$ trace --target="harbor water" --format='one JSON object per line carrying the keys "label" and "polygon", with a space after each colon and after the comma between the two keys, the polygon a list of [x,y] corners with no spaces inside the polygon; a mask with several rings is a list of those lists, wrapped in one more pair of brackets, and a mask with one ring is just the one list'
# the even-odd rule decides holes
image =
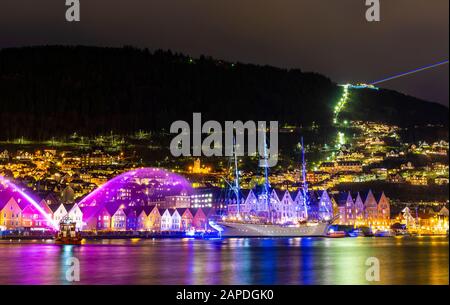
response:
{"label": "harbor water", "polygon": [[[179,284],[183,285],[200,284],[374,284],[449,284],[449,246],[447,237],[399,237],[379,238],[359,237],[338,239],[320,238],[258,238],[198,239],[181,238],[175,239],[134,239],[85,241],[83,245],[57,245],[52,241],[0,241],[0,284]],[[380,281],[369,281],[366,276],[367,271],[370,266],[365,264],[373,257],[379,262]],[[71,282],[67,280],[68,267],[74,266],[72,257],[79,263],[80,282]]]}

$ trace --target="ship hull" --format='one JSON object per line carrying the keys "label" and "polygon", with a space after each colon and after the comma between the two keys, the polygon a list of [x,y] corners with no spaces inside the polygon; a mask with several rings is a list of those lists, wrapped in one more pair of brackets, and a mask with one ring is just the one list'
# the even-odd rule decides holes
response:
{"label": "ship hull", "polygon": [[288,226],[274,225],[241,223],[225,222],[219,222],[218,224],[222,229],[221,236],[224,237],[322,237],[326,236],[329,225],[326,223],[320,223],[312,225]]}
{"label": "ship hull", "polygon": [[80,238],[59,238],[55,239],[55,241],[56,244],[65,245],[81,245],[82,241],[82,239]]}

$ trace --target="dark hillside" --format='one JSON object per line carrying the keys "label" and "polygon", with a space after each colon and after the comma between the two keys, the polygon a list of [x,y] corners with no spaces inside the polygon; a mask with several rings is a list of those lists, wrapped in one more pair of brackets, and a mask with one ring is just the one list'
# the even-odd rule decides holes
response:
{"label": "dark hillside", "polygon": [[[114,132],[124,134],[140,130],[155,130],[168,129],[173,121],[181,119],[192,121],[192,112],[202,112],[204,120],[277,120],[283,123],[293,123],[299,125],[311,125],[312,121],[325,126],[332,121],[332,109],[341,91],[331,80],[322,75],[294,70],[279,69],[274,67],[225,62],[205,57],[195,59],[168,51],[155,51],[141,50],[129,47],[117,48],[46,46],[8,49],[0,50],[0,140],[22,137],[38,140],[45,140],[74,133],[85,135]],[[448,108],[388,91],[361,93],[359,103],[349,103],[352,117],[400,123],[406,125],[427,122],[448,123]]]}

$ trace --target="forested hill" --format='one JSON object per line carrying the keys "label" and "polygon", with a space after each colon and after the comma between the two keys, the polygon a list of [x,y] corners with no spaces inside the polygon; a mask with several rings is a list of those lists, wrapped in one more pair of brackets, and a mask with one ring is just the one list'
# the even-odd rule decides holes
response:
{"label": "forested hill", "polygon": [[362,118],[368,121],[378,121],[403,126],[437,124],[448,126],[449,112],[448,108],[440,104],[426,102],[420,99],[390,90],[368,90],[356,90],[352,91],[352,102],[349,102],[342,115],[349,119],[358,119]]}
{"label": "forested hill", "polygon": [[[87,135],[94,135],[112,131],[125,134],[139,130],[153,130],[168,129],[172,122],[180,119],[191,121],[193,112],[202,112],[204,120],[277,120],[283,123],[310,125],[313,121],[319,124],[330,124],[333,108],[342,90],[325,76],[313,73],[305,73],[297,69],[288,70],[265,66],[225,62],[206,57],[192,58],[167,51],[150,52],[129,47],[117,48],[45,46],[41,47],[15,48],[0,50],[0,139],[13,139],[22,136],[39,140],[76,133]],[[348,114],[354,118],[363,119],[367,118],[400,123],[404,125],[435,123],[448,124],[448,108],[389,91],[371,92],[364,90],[359,101],[351,105],[352,112]]]}

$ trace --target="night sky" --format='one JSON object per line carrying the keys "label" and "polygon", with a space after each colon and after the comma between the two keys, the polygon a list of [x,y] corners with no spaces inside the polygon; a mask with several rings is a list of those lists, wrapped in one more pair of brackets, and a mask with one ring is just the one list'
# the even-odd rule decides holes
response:
{"label": "night sky", "polygon": [[[336,82],[369,82],[412,69],[448,59],[449,47],[449,0],[381,0],[381,23],[368,23],[365,19],[365,0],[81,0],[81,23],[69,23],[65,21],[65,0],[0,0],[0,48],[48,44],[76,44],[102,46],[116,46],[131,45],[153,49],[170,49],[194,56],[203,54],[226,60],[279,66],[317,72],[327,75]],[[386,83],[381,86],[447,105],[449,104],[449,74],[448,65],[440,67]]]}

